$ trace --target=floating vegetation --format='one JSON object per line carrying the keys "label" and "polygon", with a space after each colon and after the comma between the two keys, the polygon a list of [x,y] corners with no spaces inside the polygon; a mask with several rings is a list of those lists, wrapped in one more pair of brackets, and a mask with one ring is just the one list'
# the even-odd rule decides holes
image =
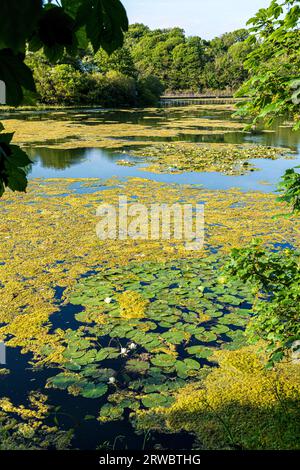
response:
{"label": "floating vegetation", "polygon": [[[214,350],[225,347],[243,335],[242,331],[251,313],[252,297],[247,286],[237,283],[225,286],[218,280],[220,265],[215,256],[208,256],[202,260],[194,259],[160,263],[154,262],[130,263],[126,266],[103,269],[101,273],[82,279],[70,292],[68,298],[71,303],[85,308],[74,316],[80,325],[77,332],[67,330],[61,342],[65,345],[62,362],[56,364],[65,370],[49,380],[48,387],[66,389],[72,394],[90,398],[99,398],[108,393],[105,399],[118,401],[118,405],[112,414],[107,413],[110,408],[106,403],[100,413],[100,420],[121,419],[121,411],[128,408],[135,411],[141,407],[167,406],[173,403],[173,392],[189,380],[201,377],[201,369]],[[124,398],[125,389],[130,393],[130,400]]]}
{"label": "floating vegetation", "polygon": [[[241,132],[245,124],[232,119],[225,120],[222,115],[218,117],[218,112],[227,111],[233,107],[215,105],[210,107],[198,105],[188,110],[178,108],[156,109],[146,110],[148,114],[140,112],[140,117],[131,122],[129,110],[123,111],[126,117],[126,122],[118,120],[122,115],[122,111],[118,111],[116,116],[112,115],[113,120],[109,120],[109,116],[99,110],[95,113],[87,113],[79,114],[68,112],[57,112],[42,118],[37,113],[37,119],[32,120],[15,119],[13,113],[5,122],[6,131],[15,131],[14,142],[20,144],[38,144],[45,147],[58,148],[78,148],[97,147],[114,148],[118,149],[131,146],[150,145],[143,139],[153,137],[153,144],[155,144],[155,138],[176,138],[183,134],[190,136],[213,134],[223,134],[234,131]],[[215,118],[206,119],[205,112],[208,108],[216,113]],[[43,140],[39,142],[36,136],[43,136]],[[150,111],[153,115],[151,121],[148,119]],[[137,117],[139,113],[135,111]]]}
{"label": "floating vegetation", "polygon": [[[257,192],[243,192],[238,189],[211,191],[200,186],[159,183],[141,178],[121,179],[53,179],[30,180],[27,194],[6,193],[0,202],[1,259],[0,264],[0,341],[4,340],[10,353],[19,360],[19,354],[29,354],[23,359],[29,379],[23,403],[6,392],[15,376],[14,366],[7,365],[0,369],[0,378],[4,385],[0,400],[0,427],[2,447],[7,449],[56,448],[61,449],[71,447],[72,431],[63,431],[74,425],[88,421],[94,431],[110,421],[130,420],[139,432],[155,429],[170,433],[185,430],[194,434],[202,446],[228,448],[236,446],[260,446],[269,422],[262,420],[263,429],[257,426],[257,415],[266,416],[265,409],[271,409],[271,425],[276,429],[280,445],[285,446],[285,433],[289,432],[296,437],[294,410],[279,426],[276,419],[277,399],[270,388],[277,373],[284,405],[288,396],[298,397],[298,383],[290,364],[285,371],[265,371],[251,349],[244,349],[246,342],[244,330],[252,316],[253,290],[237,281],[229,281],[222,273],[223,264],[232,248],[245,245],[258,235],[267,245],[299,247],[300,221],[275,217],[285,211],[285,204],[276,202],[276,195]],[[51,168],[62,169],[62,154],[55,149],[79,148],[76,161],[81,160],[83,147],[110,147],[119,151],[132,147],[133,160],[127,155],[116,163],[125,167],[147,162],[147,171],[174,173],[200,171],[239,175],[256,170],[251,160],[258,158],[290,158],[291,150],[257,145],[199,144],[183,142],[201,137],[223,135],[234,132],[234,141],[241,142],[242,124],[229,118],[231,106],[208,106],[161,109],[94,113],[60,111],[53,114],[32,116],[26,122],[16,114],[6,120],[6,128],[16,130],[15,141],[24,144],[35,143],[38,135],[47,136],[42,145],[51,147]],[[205,244],[199,251],[187,251],[183,240],[119,239],[100,240],[96,233],[98,206],[112,203],[119,212],[119,196],[126,197],[129,205],[139,203],[149,207],[153,204],[201,204],[205,210]],[[257,429],[257,441],[248,443],[241,416],[246,416],[250,427]],[[233,423],[233,439],[228,439],[218,416]],[[238,402],[232,405],[232,395],[237,396]],[[195,419],[186,419],[193,411]],[[240,439],[240,428],[246,439]],[[72,161],[68,154],[65,163]],[[267,445],[271,442],[266,432]]]}
{"label": "floating vegetation", "polygon": [[51,407],[47,404],[47,397],[43,394],[35,392],[31,392],[28,397],[26,406],[22,404],[17,406],[13,404],[9,397],[0,398],[0,450],[31,450],[54,449],[59,450],[66,449],[70,447],[73,434],[72,430],[66,431],[59,429],[57,425],[50,426],[44,423],[45,419],[52,413]]}
{"label": "floating vegetation", "polygon": [[128,290],[121,293],[118,297],[118,302],[120,310],[120,316],[125,319],[143,318],[144,316],[147,305],[148,302],[139,294],[137,292]]}
{"label": "floating vegetation", "polygon": [[[234,246],[239,246],[259,233],[266,242],[285,241],[295,244],[298,239],[299,228],[297,221],[272,219],[282,209],[273,195],[258,193],[243,193],[237,190],[225,191],[208,191],[199,187],[161,184],[141,179],[131,179],[127,182],[92,180],[39,180],[30,182],[28,193],[16,196],[7,193],[1,203],[1,209],[5,217],[1,218],[2,250],[3,263],[0,267],[1,295],[1,337],[5,339],[8,346],[20,346],[23,352],[32,352],[32,365],[60,368],[61,372],[48,379],[47,387],[65,391],[74,396],[100,400],[98,422],[121,418],[128,409],[133,414],[139,409],[160,405],[169,406],[174,402],[174,391],[187,383],[205,375],[214,349],[235,348],[245,344],[243,331],[251,313],[252,295],[248,288],[237,283],[228,284],[220,274],[223,256]],[[156,201],[170,203],[179,202],[206,203],[206,246],[201,252],[187,252],[182,241],[166,240],[99,240],[96,235],[96,209],[100,203],[118,203],[119,195],[126,195],[129,201],[151,204]],[[75,306],[73,328],[55,326],[56,313],[66,305]],[[93,188],[93,193],[77,192],[73,184],[81,185],[81,190]],[[62,290],[61,297],[57,297],[57,286]]]}
{"label": "floating vegetation", "polygon": [[122,159],[116,162],[118,165],[128,167],[135,166],[136,164],[135,162]]}
{"label": "floating vegetation", "polygon": [[[101,181],[97,179],[85,180],[31,180],[26,194],[7,193],[0,202],[1,219],[0,224],[1,246],[0,283],[0,319],[1,323],[0,336],[11,347],[20,346],[22,351],[33,353],[35,363],[58,363],[63,361],[64,345],[64,331],[58,328],[54,331],[49,319],[60,311],[62,304],[68,305],[68,293],[74,286],[79,278],[89,272],[97,272],[116,265],[125,266],[130,262],[140,262],[151,261],[156,263],[179,259],[204,258],[212,251],[227,253],[233,248],[250,242],[252,238],[258,235],[267,243],[299,245],[299,221],[292,219],[273,219],[284,210],[284,204],[277,204],[274,195],[256,192],[244,193],[238,190],[222,191],[208,191],[202,188],[192,186],[170,185],[134,178],[122,183],[118,180]],[[98,240],[96,233],[97,218],[96,209],[102,203],[118,204],[120,196],[126,196],[129,202],[139,202],[148,205],[156,202],[172,204],[178,202],[195,204],[200,202],[205,205],[205,248],[198,252],[187,251],[183,241],[169,240]],[[112,298],[114,293],[108,291],[105,297]],[[117,305],[103,302],[104,306],[112,307]],[[85,193],[90,187],[94,191]],[[199,289],[198,296],[203,295]]]}
{"label": "floating vegetation", "polygon": [[183,143],[179,143],[152,145],[138,150],[136,149],[129,152],[134,156],[143,157],[144,161],[150,161],[145,170],[157,173],[177,173],[197,171],[214,172],[219,172],[230,175],[243,175],[248,173],[257,169],[249,160],[262,158],[264,159],[291,158],[291,150],[287,149],[262,146],[263,145],[255,145],[211,144],[207,145],[203,144]]}
{"label": "floating vegetation", "polygon": [[300,445],[299,423],[300,387],[300,370],[299,365],[289,363],[277,364],[276,369],[270,370],[264,367],[266,358],[259,356],[256,350],[250,347],[234,351],[219,351],[214,354],[214,360],[218,361],[220,368],[213,368],[204,380],[180,389],[176,395],[175,402],[169,407],[160,407],[159,403],[149,411],[139,411],[136,415],[136,426],[139,431],[153,430],[163,432],[178,432],[182,430],[194,433],[198,439],[199,447],[207,449],[251,449],[256,450],[260,449],[291,450],[299,449]]}
{"label": "floating vegetation", "polygon": [[[41,386],[44,394],[56,392],[73,399],[95,401],[97,425],[113,420],[135,418],[138,411],[158,407],[172,407],[176,400],[176,393],[187,384],[201,380],[211,371],[214,350],[235,349],[245,345],[244,329],[251,315],[252,294],[250,289],[238,283],[229,283],[220,273],[224,259],[231,248],[245,244],[258,234],[266,243],[299,245],[299,222],[292,219],[274,219],[283,209],[284,204],[277,204],[274,195],[256,192],[244,193],[235,188],[229,191],[212,191],[196,186],[157,183],[140,178],[126,180],[66,179],[31,180],[26,194],[6,193],[0,203],[1,262],[0,267],[0,336],[8,347],[18,347],[22,353],[30,353],[30,365],[36,370],[48,370]],[[187,251],[182,240],[98,240],[96,233],[97,218],[96,211],[101,203],[118,204],[120,196],[126,196],[129,203],[141,203],[149,206],[154,203],[184,203],[205,205],[205,247],[199,251]],[[37,448],[67,446],[70,434],[59,434],[54,426],[58,442],[48,436],[48,430],[41,425],[36,432]],[[16,411],[11,398],[0,402],[5,416]],[[49,419],[47,413],[39,418],[41,423]],[[14,441],[16,446],[25,445],[22,440]],[[29,427],[21,428],[33,436]],[[63,317],[68,311],[68,321]]]}

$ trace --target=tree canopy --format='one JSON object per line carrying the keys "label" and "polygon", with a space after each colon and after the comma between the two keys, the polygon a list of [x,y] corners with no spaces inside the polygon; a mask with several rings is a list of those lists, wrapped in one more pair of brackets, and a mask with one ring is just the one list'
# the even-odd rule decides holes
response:
{"label": "tree canopy", "polygon": [[259,10],[256,16],[249,20],[251,34],[248,39],[249,44],[255,43],[259,45],[250,53],[245,62],[245,66],[251,73],[249,80],[244,83],[237,96],[247,96],[247,101],[241,105],[239,113],[244,116],[253,118],[253,124],[262,119],[270,122],[276,117],[292,119],[295,123],[295,129],[300,129],[300,32],[299,28],[300,22],[300,0],[272,0],[268,8]]}

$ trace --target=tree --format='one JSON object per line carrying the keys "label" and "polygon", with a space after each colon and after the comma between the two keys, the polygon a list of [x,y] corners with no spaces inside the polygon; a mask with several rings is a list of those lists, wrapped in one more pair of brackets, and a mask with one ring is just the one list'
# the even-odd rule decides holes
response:
{"label": "tree", "polygon": [[230,261],[226,267],[226,271],[231,277],[240,279],[249,285],[249,289],[256,293],[256,298],[253,308],[253,317],[247,328],[248,338],[255,343],[263,340],[267,345],[267,351],[269,355],[268,365],[272,366],[286,356],[288,360],[294,343],[300,340],[300,279],[299,252],[289,249],[277,251],[265,249],[259,240],[254,240],[252,244],[245,248],[233,250]]}
{"label": "tree", "polygon": [[201,78],[201,82],[204,88],[213,89],[224,89],[229,88],[233,90],[237,90],[249,75],[244,65],[245,60],[251,51],[256,47],[255,43],[248,43],[246,40],[249,34],[247,30],[241,29],[231,33],[227,33],[219,37],[212,40],[207,47],[207,60]]}
{"label": "tree", "polygon": [[205,48],[205,42],[199,37],[194,36],[188,38],[182,43],[175,47],[172,53],[172,62],[173,60],[172,68],[170,88],[184,89],[188,88],[192,90],[199,91],[201,83],[201,72],[204,66],[206,58]]}
{"label": "tree", "polygon": [[[277,117],[294,119],[295,129],[300,129],[300,102],[299,53],[300,37],[299,33],[300,15],[299,0],[286,0],[282,2],[273,0],[268,8],[260,10],[256,16],[248,22],[253,25],[253,34],[249,39],[250,43],[259,40],[259,47],[250,54],[246,61],[247,67],[252,69],[253,75],[242,87],[239,94],[248,94],[246,103],[241,106],[239,113],[253,118],[253,125],[260,119],[270,122]],[[249,337],[254,343],[262,339],[268,344],[269,366],[273,367],[275,363],[290,357],[291,352],[300,340],[300,253],[293,249],[287,249],[279,251],[265,249],[257,240],[249,247],[234,250],[226,269],[228,274],[249,283],[256,292],[257,296],[253,311],[254,316],[248,328]],[[291,205],[294,217],[300,213],[300,174],[293,169],[286,171],[279,186],[280,197],[278,199]]]}
{"label": "tree", "polygon": [[161,29],[150,31],[143,35],[139,41],[132,47],[132,54],[137,70],[141,76],[150,75],[158,77],[162,82],[165,87],[169,87],[172,80],[173,58],[172,54],[175,48],[181,44],[185,44],[185,38],[184,31],[179,28],[173,28],[171,29]]}
{"label": "tree", "polygon": [[125,36],[125,43],[128,48],[132,49],[143,37],[144,36],[149,33],[150,29],[149,27],[141,23],[136,23],[131,25],[130,25],[128,30]]}
{"label": "tree", "polygon": [[241,104],[239,111],[240,116],[252,117],[252,126],[260,120],[270,123],[276,117],[293,119],[295,123],[295,129],[300,129],[300,35],[299,31],[300,19],[300,0],[272,0],[268,8],[259,10],[256,16],[249,20],[252,34],[248,39],[248,43],[259,42],[259,46],[249,55],[245,63],[246,68],[251,72],[250,78],[241,88],[237,96],[247,96],[246,102]]}
{"label": "tree", "polygon": [[119,72],[127,76],[135,78],[137,77],[137,72],[130,50],[124,46],[118,49],[110,55],[103,50],[99,50],[95,55],[93,61],[99,72],[106,73],[112,70]]}
{"label": "tree", "polygon": [[[1,7],[2,20],[0,32],[0,78],[6,85],[7,104],[17,106],[22,102],[25,90],[32,92],[36,91],[32,70],[25,64],[25,53],[27,47],[31,51],[43,51],[48,60],[56,62],[66,53],[74,57],[80,48],[85,48],[90,41],[95,53],[102,47],[107,53],[111,53],[123,45],[124,35],[128,28],[128,21],[126,12],[120,0],[49,0],[44,2],[40,0],[1,0]],[[20,148],[11,144],[13,134],[0,133],[0,197],[7,187],[14,191],[25,191],[27,184],[25,167],[30,164],[30,160]],[[4,127],[0,125],[0,132]]]}

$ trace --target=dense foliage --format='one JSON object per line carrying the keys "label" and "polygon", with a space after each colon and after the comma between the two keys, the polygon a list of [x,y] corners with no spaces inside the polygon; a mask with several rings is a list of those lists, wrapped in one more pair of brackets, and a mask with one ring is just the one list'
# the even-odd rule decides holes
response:
{"label": "dense foliage", "polygon": [[272,121],[276,117],[291,118],[295,123],[295,129],[300,128],[300,33],[299,29],[300,21],[300,0],[287,0],[281,1],[273,0],[268,8],[260,10],[249,22],[252,26],[251,31],[252,33],[248,40],[249,43],[259,43],[258,47],[249,55],[244,65],[251,73],[251,77],[241,88],[238,95],[248,97],[247,102],[242,104],[240,111],[241,116],[251,116],[254,124],[261,119]]}
{"label": "dense foliage", "polygon": [[298,166],[294,169],[288,169],[283,176],[278,188],[278,190],[281,194],[278,200],[281,201],[286,202],[290,205],[292,209],[292,213],[299,214],[300,212],[300,174],[294,170],[299,168]]}
{"label": "dense foliage", "polygon": [[37,93],[34,98],[35,102],[53,105],[94,105],[107,107],[138,106],[156,105],[164,88],[158,78],[150,76],[138,77],[130,56],[123,49],[119,49],[110,56],[102,50],[95,55],[89,50],[87,55],[73,59],[67,56],[55,65],[51,64],[43,54],[32,53],[27,55],[26,62],[33,72]]}
{"label": "dense foliage", "polygon": [[[253,77],[240,89],[240,94],[247,93],[249,99],[240,109],[240,114],[254,117],[254,125],[260,118],[271,121],[276,117],[291,118],[295,124],[295,130],[300,127],[299,90],[293,90],[300,84],[299,75],[299,40],[300,6],[298,0],[286,0],[282,2],[272,0],[269,8],[260,10],[256,16],[249,21],[253,26],[252,30],[260,39],[260,46],[247,59],[248,68],[252,67]],[[284,249],[278,252],[267,251],[255,240],[252,246],[234,250],[227,270],[231,276],[252,284],[258,295],[254,310],[255,316],[248,329],[250,339],[257,341],[262,338],[269,343],[269,365],[290,355],[300,340],[299,313],[300,289],[299,254],[293,249]],[[289,169],[285,173],[279,186],[279,201],[288,203],[291,207],[293,215],[298,215],[300,210],[300,174],[293,169]],[[256,40],[256,36],[251,36],[249,41]]]}
{"label": "dense foliage", "polygon": [[95,53],[90,45],[80,50],[75,58],[66,53],[54,66],[43,53],[28,53],[26,63],[33,71],[39,101],[48,104],[60,104],[71,105],[82,104],[110,106],[137,106],[156,105],[164,89],[177,92],[184,90],[197,92],[209,89],[228,90],[230,93],[238,88],[248,75],[243,65],[244,59],[254,47],[245,41],[249,33],[245,29],[226,34],[211,41],[206,41],[198,37],[186,37],[183,30],[179,28],[151,30],[143,24],[133,24],[125,36],[125,44],[110,55],[102,48]]}
{"label": "dense foliage", "polygon": [[227,267],[227,271],[231,276],[247,283],[249,287],[256,295],[256,300],[253,309],[254,316],[247,329],[248,336],[251,341],[256,342],[263,340],[268,343],[269,365],[271,366],[285,357],[289,360],[300,338],[300,281],[299,254],[293,250],[287,249],[278,252],[274,251],[267,251],[258,241],[254,241],[251,246],[241,249],[233,250],[230,262]]}
{"label": "dense foliage", "polygon": [[249,32],[244,29],[222,35],[222,36],[209,41],[197,36],[187,37],[181,28],[151,30],[143,24],[135,24],[130,26],[125,38],[125,45],[131,53],[136,68],[141,75],[148,74],[157,76],[169,91],[188,90],[198,92],[207,89],[236,89],[248,76],[243,66],[243,62],[247,54],[252,50],[254,46],[245,42]]}

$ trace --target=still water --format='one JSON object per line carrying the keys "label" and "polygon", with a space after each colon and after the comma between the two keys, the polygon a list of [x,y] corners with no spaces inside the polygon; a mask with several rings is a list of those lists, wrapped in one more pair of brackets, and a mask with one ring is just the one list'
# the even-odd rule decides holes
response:
{"label": "still water", "polygon": [[[131,177],[138,177],[166,183],[191,184],[201,184],[209,189],[226,189],[238,187],[245,191],[251,190],[274,191],[281,176],[286,169],[300,164],[300,133],[293,132],[291,128],[277,125],[271,131],[252,134],[239,131],[225,133],[210,133],[209,119],[223,119],[228,121],[231,113],[210,110],[198,110],[185,108],[186,117],[200,117],[207,120],[206,133],[199,127],[199,135],[180,134],[167,140],[172,141],[211,142],[237,144],[252,143],[261,145],[285,147],[294,152],[294,160],[280,159],[276,160],[260,159],[250,161],[260,169],[243,176],[228,176],[215,172],[190,172],[179,174],[155,174],[141,169],[146,167],[146,161],[132,167],[119,166],[116,162],[121,159],[130,160],[130,155],[123,152],[97,148],[59,149],[48,148],[37,145],[28,147],[27,151],[34,162],[30,170],[29,178],[78,178],[97,177],[105,179],[115,176],[122,180]],[[147,437],[135,434],[127,420],[105,424],[100,427],[98,422],[85,420],[86,415],[97,415],[99,403],[88,399],[70,396],[67,392],[52,389],[47,392],[51,403],[60,408],[56,418],[61,427],[67,429],[74,428],[76,436],[72,446],[82,449],[94,448],[101,443],[109,442],[109,446],[117,448],[151,448],[158,443],[163,447],[170,449],[191,448],[193,439],[186,435],[152,435]],[[157,137],[155,132],[160,123],[167,118],[163,108],[158,111],[130,111],[90,110],[70,111],[61,113],[37,112],[18,112],[11,115],[0,116],[1,120],[10,118],[27,120],[52,119],[64,119],[80,121],[83,125],[91,120],[97,123],[108,121],[119,123],[133,123],[137,126],[148,124],[153,131],[153,135],[147,139],[158,142],[162,139]],[[0,396],[10,396],[15,403],[23,403],[29,390],[42,390],[47,379],[55,374],[55,369],[33,370],[29,364],[30,355],[21,355],[18,349],[8,348],[7,356],[10,372],[9,377],[2,381]],[[78,311],[78,307],[69,304],[64,306],[50,318],[54,328],[76,328],[74,316]],[[176,109],[168,113],[168,117],[179,118]],[[58,289],[57,298],[58,302],[62,294]],[[53,422],[53,415],[48,421]]]}
{"label": "still water", "polygon": [[[199,131],[199,135],[179,134],[175,137],[163,137],[157,136],[155,130],[163,120],[167,119],[162,108],[159,112],[130,111],[90,110],[80,110],[80,115],[70,111],[63,114],[57,113],[57,119],[70,119],[83,124],[93,122],[100,122],[133,123],[137,126],[147,124],[153,131],[153,136],[142,139],[155,142],[168,141],[239,144],[248,143],[268,146],[289,148],[293,154],[293,160],[281,158],[277,160],[264,159],[250,160],[259,171],[254,171],[242,176],[230,176],[215,172],[189,172],[178,174],[170,173],[156,174],[146,171],[147,164],[146,160],[133,167],[118,166],[117,161],[121,159],[132,160],[124,148],[123,152],[100,148],[55,149],[37,145],[26,148],[34,164],[31,169],[29,177],[54,178],[101,178],[105,179],[115,176],[121,179],[132,177],[140,177],[164,183],[193,184],[200,184],[209,189],[228,189],[234,187],[240,187],[243,191],[258,190],[267,192],[274,191],[283,173],[287,169],[300,164],[300,132],[294,132],[289,126],[277,125],[271,130],[253,133],[238,131],[214,133],[209,132],[209,119],[228,120],[231,115],[230,111],[198,110],[191,108],[190,112],[187,106],[185,113],[187,118],[196,117],[207,120],[207,133],[203,133],[203,126]],[[14,118],[35,120],[36,119],[49,119],[49,112],[40,113],[18,113]],[[179,118],[175,108],[172,112],[168,111],[168,119],[174,119]],[[135,136],[121,140],[138,140]],[[55,118],[55,114],[50,117]]]}

